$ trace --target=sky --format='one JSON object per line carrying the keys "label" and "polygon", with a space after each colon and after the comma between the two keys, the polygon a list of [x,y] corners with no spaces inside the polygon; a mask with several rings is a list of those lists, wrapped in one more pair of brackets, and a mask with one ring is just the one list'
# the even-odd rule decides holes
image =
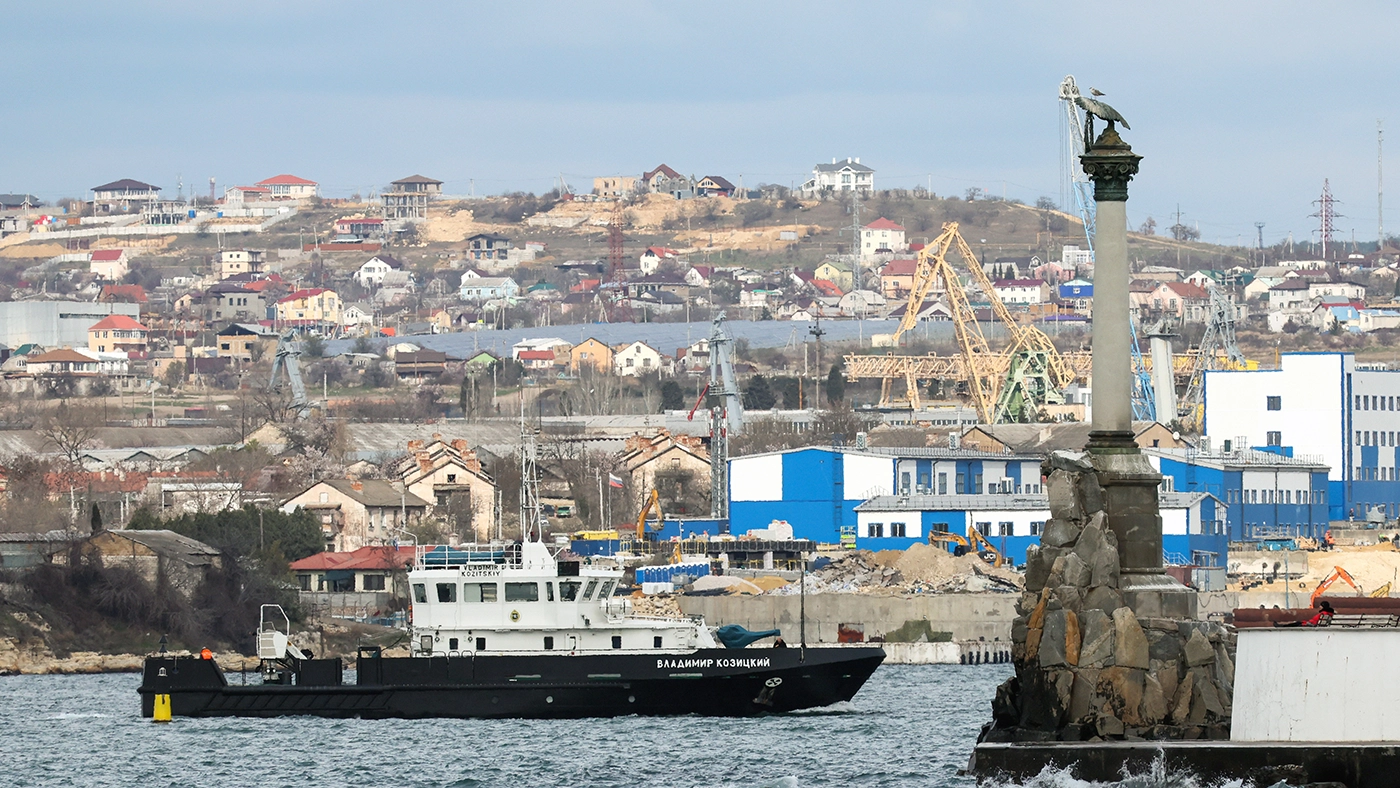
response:
{"label": "sky", "polygon": [[451,195],[550,190],[560,177],[584,192],[598,175],[638,174],[663,162],[688,175],[722,175],[745,185],[802,183],[817,162],[851,156],[874,168],[877,188],[929,186],[939,195],[961,195],[971,187],[1031,203],[1043,195],[1061,201],[1061,79],[1072,73],[1083,91],[1096,86],[1133,127],[1123,136],[1145,160],[1130,190],[1129,223],[1153,217],[1162,228],[1180,218],[1211,242],[1251,244],[1262,221],[1265,244],[1316,239],[1316,205],[1326,178],[1339,202],[1338,240],[1374,241],[1377,233],[1377,121],[1393,126],[1394,196],[1385,206],[1385,232],[1400,234],[1400,68],[1390,37],[1400,26],[1400,4],[1271,2],[688,2],[664,1],[463,3],[241,0],[235,3],[69,2],[58,13],[15,15],[0,31],[6,57],[0,191],[78,198],[93,186],[126,177],[160,185],[167,193],[247,184],[284,171],[318,181],[327,197],[367,194],[415,172],[442,180]]}

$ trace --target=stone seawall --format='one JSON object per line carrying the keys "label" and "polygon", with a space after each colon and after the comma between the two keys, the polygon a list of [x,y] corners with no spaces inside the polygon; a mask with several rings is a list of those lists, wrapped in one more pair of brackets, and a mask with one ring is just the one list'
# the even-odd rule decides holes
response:
{"label": "stone seawall", "polygon": [[[806,630],[808,643],[838,643],[838,626],[856,625],[862,628],[866,638],[883,637],[913,623],[927,621],[929,631],[948,634],[953,641],[1009,641],[1018,597],[1012,594],[971,593],[892,596],[866,594],[811,594],[806,597]],[[789,644],[798,642],[801,598],[795,595],[725,596],[681,596],[677,597],[681,610],[688,615],[703,615],[708,625],[738,624],[752,630],[780,629]]]}

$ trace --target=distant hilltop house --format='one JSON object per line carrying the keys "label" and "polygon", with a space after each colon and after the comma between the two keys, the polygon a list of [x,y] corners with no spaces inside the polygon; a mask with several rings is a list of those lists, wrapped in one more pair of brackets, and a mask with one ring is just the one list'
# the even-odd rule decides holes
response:
{"label": "distant hilltop house", "polygon": [[697,196],[719,196],[732,197],[738,189],[730,182],[721,176],[712,175],[703,177],[695,183],[694,190]]}
{"label": "distant hilltop house", "polygon": [[125,249],[101,249],[90,252],[90,273],[100,279],[119,283],[129,272],[128,258]]}
{"label": "distant hilltop house", "polygon": [[430,201],[441,196],[443,181],[416,174],[392,182],[390,189],[380,193],[385,219],[422,219],[426,218]]}
{"label": "distant hilltop house", "polygon": [[692,191],[694,186],[691,180],[663,163],[656,168],[644,173],[641,181],[649,193],[670,194],[679,198]]}
{"label": "distant hilltop house", "polygon": [[93,187],[93,210],[97,213],[109,213],[121,211],[129,211],[134,207],[138,208],[160,200],[161,187],[131,179],[123,179]]}
{"label": "distant hilltop house", "polygon": [[318,194],[318,186],[316,182],[288,174],[280,174],[258,182],[256,186],[268,189],[269,194],[272,199],[285,199],[298,200],[315,198]]}
{"label": "distant hilltop house", "polygon": [[384,226],[384,219],[375,217],[347,217],[336,220],[334,229],[338,237],[342,236],[353,237],[359,239],[378,237],[382,235]]}
{"label": "distant hilltop house", "polygon": [[262,186],[232,186],[225,189],[224,196],[224,203],[231,206],[268,200],[273,196],[270,188]]}
{"label": "distant hilltop house", "polygon": [[469,259],[476,261],[491,260],[507,260],[511,245],[510,239],[504,236],[490,233],[479,233],[464,239],[467,246],[466,255]]}
{"label": "distant hilltop house", "polygon": [[813,177],[802,185],[801,190],[805,196],[820,196],[837,192],[855,191],[868,194],[874,190],[873,177],[874,169],[860,163],[860,158],[847,158],[843,160],[833,158],[831,164],[821,163],[814,166]]}
{"label": "distant hilltop house", "polygon": [[28,210],[44,206],[46,204],[34,195],[24,194],[0,194],[0,210],[12,211],[17,210]]}
{"label": "distant hilltop house", "polygon": [[601,197],[620,198],[629,196],[637,192],[639,179],[634,176],[605,176],[594,178],[593,194]]}

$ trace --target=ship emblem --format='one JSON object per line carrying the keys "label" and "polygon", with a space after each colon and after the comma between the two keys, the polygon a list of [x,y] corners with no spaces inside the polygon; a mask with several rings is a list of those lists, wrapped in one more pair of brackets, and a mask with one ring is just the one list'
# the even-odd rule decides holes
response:
{"label": "ship emblem", "polygon": [[783,679],[779,677],[771,677],[765,681],[765,686],[771,688],[775,688],[783,683]]}

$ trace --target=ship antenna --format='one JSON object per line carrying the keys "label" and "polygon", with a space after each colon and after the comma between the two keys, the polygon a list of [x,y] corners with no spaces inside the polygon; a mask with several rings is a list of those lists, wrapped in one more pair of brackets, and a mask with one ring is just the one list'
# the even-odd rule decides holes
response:
{"label": "ship antenna", "polygon": [[520,451],[521,457],[520,512],[521,542],[534,541],[543,541],[545,522],[539,500],[537,450],[535,431],[527,424],[522,391],[520,416],[521,444]]}

